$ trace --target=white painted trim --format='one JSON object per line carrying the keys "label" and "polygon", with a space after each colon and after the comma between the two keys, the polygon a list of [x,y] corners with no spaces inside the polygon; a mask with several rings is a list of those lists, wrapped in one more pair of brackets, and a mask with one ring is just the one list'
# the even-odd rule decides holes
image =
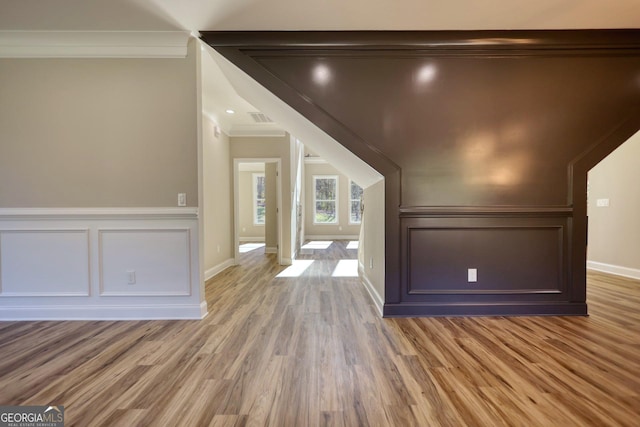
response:
{"label": "white painted trim", "polygon": [[312,157],[304,157],[304,163],[307,164],[328,164],[328,162],[324,159],[320,157],[314,157],[316,156]]}
{"label": "white painted trim", "polygon": [[593,270],[635,279],[640,281],[640,269],[637,269],[619,266],[593,261],[587,261],[587,268]]}
{"label": "white painted trim", "polygon": [[185,58],[187,54],[187,45],[191,34],[187,31],[0,31],[0,58]]}
{"label": "white painted trim", "polygon": [[205,281],[209,280],[226,269],[236,264],[233,258],[229,258],[221,263],[205,271]]}
{"label": "white painted trim", "polygon": [[51,320],[55,321],[72,320],[144,320],[177,319],[203,319],[202,303],[199,304],[133,305],[75,305],[63,306],[59,305],[53,306],[22,306],[0,307],[0,321],[22,321]]}
{"label": "white painted trim", "polygon": [[359,236],[357,235],[307,235],[309,234],[305,235],[305,241],[318,240],[359,240]]}
{"label": "white painted trim", "polygon": [[142,220],[151,219],[197,219],[198,215],[198,208],[194,207],[149,207],[145,208],[0,208],[0,219],[15,219],[19,220],[26,219],[51,219],[55,220],[64,219],[136,219]]}
{"label": "white painted trim", "polygon": [[292,265],[292,259],[290,258],[282,258],[281,265]]}
{"label": "white painted trim", "polygon": [[273,125],[266,124],[246,125],[237,125],[232,125],[232,126],[228,133],[228,136],[233,137],[283,137],[287,134],[284,130]]}
{"label": "white painted trim", "polygon": [[206,300],[200,303],[200,317],[201,319],[205,318],[208,314],[208,308]]}
{"label": "white painted trim", "polygon": [[383,311],[384,301],[368,278],[365,272],[364,266],[359,262],[359,266],[358,271],[362,282],[369,295],[371,298],[381,317],[383,317]]}
{"label": "white painted trim", "polygon": [[263,243],[265,240],[265,238],[263,237],[239,237],[239,242],[252,242]]}
{"label": "white painted trim", "polygon": [[265,253],[277,253],[277,247],[265,247]]}

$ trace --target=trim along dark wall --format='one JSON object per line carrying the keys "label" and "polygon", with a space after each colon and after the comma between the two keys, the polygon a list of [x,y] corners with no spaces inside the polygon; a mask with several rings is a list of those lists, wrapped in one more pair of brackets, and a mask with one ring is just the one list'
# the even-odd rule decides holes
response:
{"label": "trim along dark wall", "polygon": [[[588,170],[640,129],[640,30],[573,30],[567,31],[385,32],[201,32],[203,40],[386,177],[385,316],[474,315],[586,315],[586,179]],[[467,283],[467,268],[477,268],[478,282]]]}

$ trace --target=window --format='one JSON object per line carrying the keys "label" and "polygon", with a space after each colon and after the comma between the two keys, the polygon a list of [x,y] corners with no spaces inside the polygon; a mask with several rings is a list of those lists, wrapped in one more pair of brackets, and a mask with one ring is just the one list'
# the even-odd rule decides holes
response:
{"label": "window", "polygon": [[252,173],[253,181],[253,219],[254,225],[265,225],[265,173]]}
{"label": "window", "polygon": [[353,181],[350,181],[350,209],[349,224],[360,224],[362,219],[362,209],[361,211],[362,201],[363,189]]}
{"label": "window", "polygon": [[314,224],[336,224],[338,221],[338,176],[313,176],[314,192]]}

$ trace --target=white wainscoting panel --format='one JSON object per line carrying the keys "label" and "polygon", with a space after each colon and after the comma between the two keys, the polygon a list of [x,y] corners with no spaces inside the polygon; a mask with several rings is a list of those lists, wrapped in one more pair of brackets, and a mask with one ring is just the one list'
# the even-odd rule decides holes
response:
{"label": "white wainscoting panel", "polygon": [[25,230],[0,230],[0,296],[90,296],[90,284],[89,233],[88,229],[54,229],[50,230],[29,229]]}
{"label": "white wainscoting panel", "polygon": [[[191,288],[190,277],[190,229],[99,229],[100,296],[153,296],[190,295]],[[134,272],[135,284],[127,283],[130,271]]]}
{"label": "white wainscoting panel", "polygon": [[[0,208],[0,320],[81,320],[176,319],[201,319],[208,313],[201,290],[203,286],[200,269],[198,214],[197,208],[150,207],[146,208]],[[129,271],[135,271],[135,283],[129,284],[130,278]]]}

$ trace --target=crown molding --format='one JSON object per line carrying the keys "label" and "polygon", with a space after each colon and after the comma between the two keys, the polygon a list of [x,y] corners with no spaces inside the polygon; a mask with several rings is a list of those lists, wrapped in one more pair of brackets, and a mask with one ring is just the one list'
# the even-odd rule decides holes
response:
{"label": "crown molding", "polygon": [[315,156],[311,156],[309,157],[304,157],[304,160],[305,164],[328,164],[328,162],[324,159],[320,157]]}
{"label": "crown molding", "polygon": [[185,58],[187,54],[187,45],[191,33],[186,31],[0,31],[0,58]]}
{"label": "crown molding", "polygon": [[287,134],[284,130],[271,124],[259,124],[253,125],[235,124],[231,126],[228,135],[231,137],[283,137]]}

